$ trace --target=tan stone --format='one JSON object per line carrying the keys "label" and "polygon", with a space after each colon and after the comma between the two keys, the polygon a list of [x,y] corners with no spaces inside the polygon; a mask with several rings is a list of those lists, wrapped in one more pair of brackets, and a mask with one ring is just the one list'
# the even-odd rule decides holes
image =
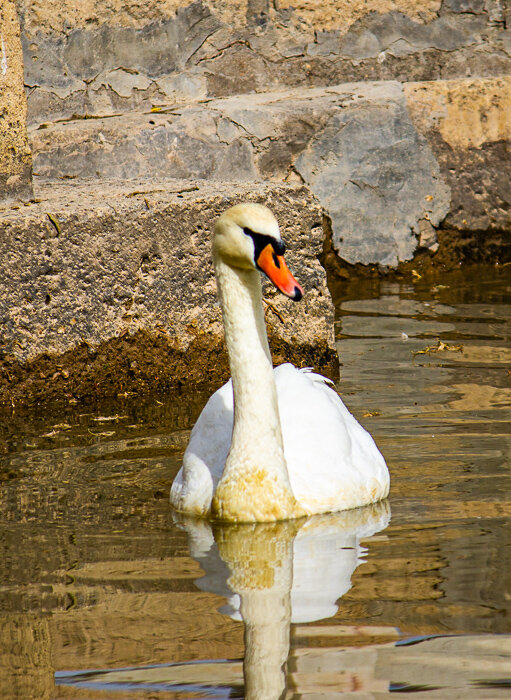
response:
{"label": "tan stone", "polygon": [[[511,221],[509,203],[511,199],[511,75],[497,77],[403,83],[403,89],[411,122],[427,140],[439,164],[441,173],[451,190],[450,210],[444,222],[444,229],[451,232],[443,237],[438,235],[441,248],[457,246],[455,231],[472,230],[476,238],[461,244],[470,260],[474,254],[484,256],[493,250],[502,249],[501,258],[507,259],[505,248]],[[493,243],[479,232],[495,231]]]}
{"label": "tan stone", "polygon": [[[66,12],[62,12],[62,0],[25,0],[25,29],[29,35],[41,30],[45,32],[60,32],[74,28],[98,26],[104,23],[114,23],[118,26],[142,27],[151,22],[167,19],[173,16],[176,11],[189,5],[189,0],[105,0],[69,0],[66,4]],[[422,22],[430,21],[436,17],[442,0],[376,0],[372,2],[365,0],[337,0],[327,3],[316,0],[283,0],[278,4],[281,9],[293,7],[298,15],[316,28],[322,30],[337,28],[346,31],[353,22],[370,12],[386,13],[392,11],[402,12],[415,21]],[[217,16],[229,24],[238,26],[245,23],[248,0],[230,0],[222,2],[218,0],[209,0],[208,4]]]}
{"label": "tan stone", "polygon": [[26,102],[23,77],[23,64],[18,17],[14,0],[3,0],[0,6],[0,174],[0,201],[20,197],[27,198],[31,197],[31,175],[32,165],[26,130]]}
{"label": "tan stone", "polygon": [[511,75],[494,78],[486,78],[407,83],[403,86],[411,119],[417,128],[424,133],[433,129],[438,130],[445,142],[452,147],[465,149],[503,140],[511,140]]}
{"label": "tan stone", "polygon": [[352,23],[370,12],[377,12],[381,14],[392,11],[402,12],[415,21],[422,22],[429,21],[435,18],[441,5],[441,0],[374,0],[370,2],[366,0],[335,0],[327,3],[316,0],[281,0],[278,6],[283,8],[291,7],[295,8],[296,12],[307,20],[317,29],[330,30],[336,28],[346,31]]}
{"label": "tan stone", "polygon": [[[275,365],[287,360],[302,366],[313,366],[335,377],[339,368],[333,332],[334,311],[324,271],[317,259],[323,244],[320,209],[306,188],[279,185],[212,183],[197,181],[147,180],[53,183],[37,191],[39,201],[20,209],[5,209],[0,215],[3,236],[0,242],[0,316],[3,320],[0,341],[4,355],[0,360],[0,403],[33,394],[38,381],[43,397],[93,393],[112,395],[127,391],[152,391],[183,383],[217,386],[228,377],[220,309],[218,304],[210,251],[212,222],[229,206],[243,200],[264,202],[275,212],[288,247],[288,263],[307,292],[299,305],[268,287],[264,291],[270,301],[265,310]],[[34,365],[32,361],[47,363],[49,354],[56,365],[51,371]],[[53,377],[51,387],[42,377]]]}
{"label": "tan stone", "polygon": [[[180,9],[190,5],[189,0],[71,0],[65,2],[65,12],[63,12],[63,0],[25,0],[25,32],[29,35],[33,35],[40,31],[47,33],[58,33],[78,28],[88,28],[109,24],[117,26],[141,28],[150,23],[171,18]],[[213,1],[208,3],[216,14],[230,23],[238,23],[245,17],[247,0],[232,0],[228,2]]]}

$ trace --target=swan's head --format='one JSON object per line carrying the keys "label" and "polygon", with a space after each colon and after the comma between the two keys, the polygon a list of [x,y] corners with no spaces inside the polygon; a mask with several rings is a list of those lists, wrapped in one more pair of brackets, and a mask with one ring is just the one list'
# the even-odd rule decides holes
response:
{"label": "swan's head", "polygon": [[255,203],[245,203],[233,206],[224,212],[216,222],[214,230],[213,254],[224,262],[234,268],[249,269],[259,269],[265,273],[278,289],[295,301],[302,299],[303,290],[289,270],[284,259],[285,245],[281,238],[278,223],[271,211],[265,206]]}

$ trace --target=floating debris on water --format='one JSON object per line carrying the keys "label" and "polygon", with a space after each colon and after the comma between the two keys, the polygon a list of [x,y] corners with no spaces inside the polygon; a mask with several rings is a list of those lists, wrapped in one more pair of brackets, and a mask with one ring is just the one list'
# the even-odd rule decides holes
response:
{"label": "floating debris on water", "polygon": [[116,422],[127,418],[129,417],[125,415],[121,415],[115,414],[111,416],[101,416],[93,417],[92,420],[96,422],[111,422],[115,421]]}
{"label": "floating debris on water", "polygon": [[440,340],[437,340],[437,345],[433,346],[427,346],[426,348],[412,352],[413,355],[430,354],[447,351],[452,352],[463,352],[463,344],[451,345]]}

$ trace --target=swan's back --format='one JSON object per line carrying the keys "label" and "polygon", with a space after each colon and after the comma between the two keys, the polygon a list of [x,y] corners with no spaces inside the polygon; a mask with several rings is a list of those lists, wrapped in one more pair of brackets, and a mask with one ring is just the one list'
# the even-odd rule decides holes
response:
{"label": "swan's back", "polygon": [[284,444],[284,450],[293,492],[298,502],[311,514],[353,508],[377,501],[387,496],[389,487],[389,476],[385,462],[369,433],[351,415],[338,395],[327,383],[325,378],[308,370],[299,370],[288,363],[275,368],[275,376]]}
{"label": "swan's back", "polygon": [[[286,461],[294,495],[299,504],[310,514],[327,512],[353,508],[377,501],[388,496],[389,477],[386,465],[372,438],[349,412],[336,392],[327,385],[325,378],[308,370],[300,370],[289,364],[282,364],[274,370]],[[216,486],[222,474],[231,441],[233,422],[233,405],[232,382],[230,380],[210,398],[192,431],[189,444],[183,459],[183,465],[172,486],[171,501],[178,510],[204,515],[208,513]]]}

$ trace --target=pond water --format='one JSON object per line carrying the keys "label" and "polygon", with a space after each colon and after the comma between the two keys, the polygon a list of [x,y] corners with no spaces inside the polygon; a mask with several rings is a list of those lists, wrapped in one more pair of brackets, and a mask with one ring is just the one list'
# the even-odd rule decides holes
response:
{"label": "pond water", "polygon": [[168,505],[168,493],[193,424],[207,396],[183,394],[85,409],[77,406],[28,419],[15,413],[0,419],[0,698],[25,700],[55,698],[311,698],[383,698],[398,693],[401,698],[511,698],[511,519],[510,472],[511,268],[477,268],[409,282],[367,281],[336,286],[337,328],[342,377],[338,387],[349,408],[374,436],[389,465],[392,481],[389,502],[356,511],[285,524],[212,528],[206,523],[175,518]]}

